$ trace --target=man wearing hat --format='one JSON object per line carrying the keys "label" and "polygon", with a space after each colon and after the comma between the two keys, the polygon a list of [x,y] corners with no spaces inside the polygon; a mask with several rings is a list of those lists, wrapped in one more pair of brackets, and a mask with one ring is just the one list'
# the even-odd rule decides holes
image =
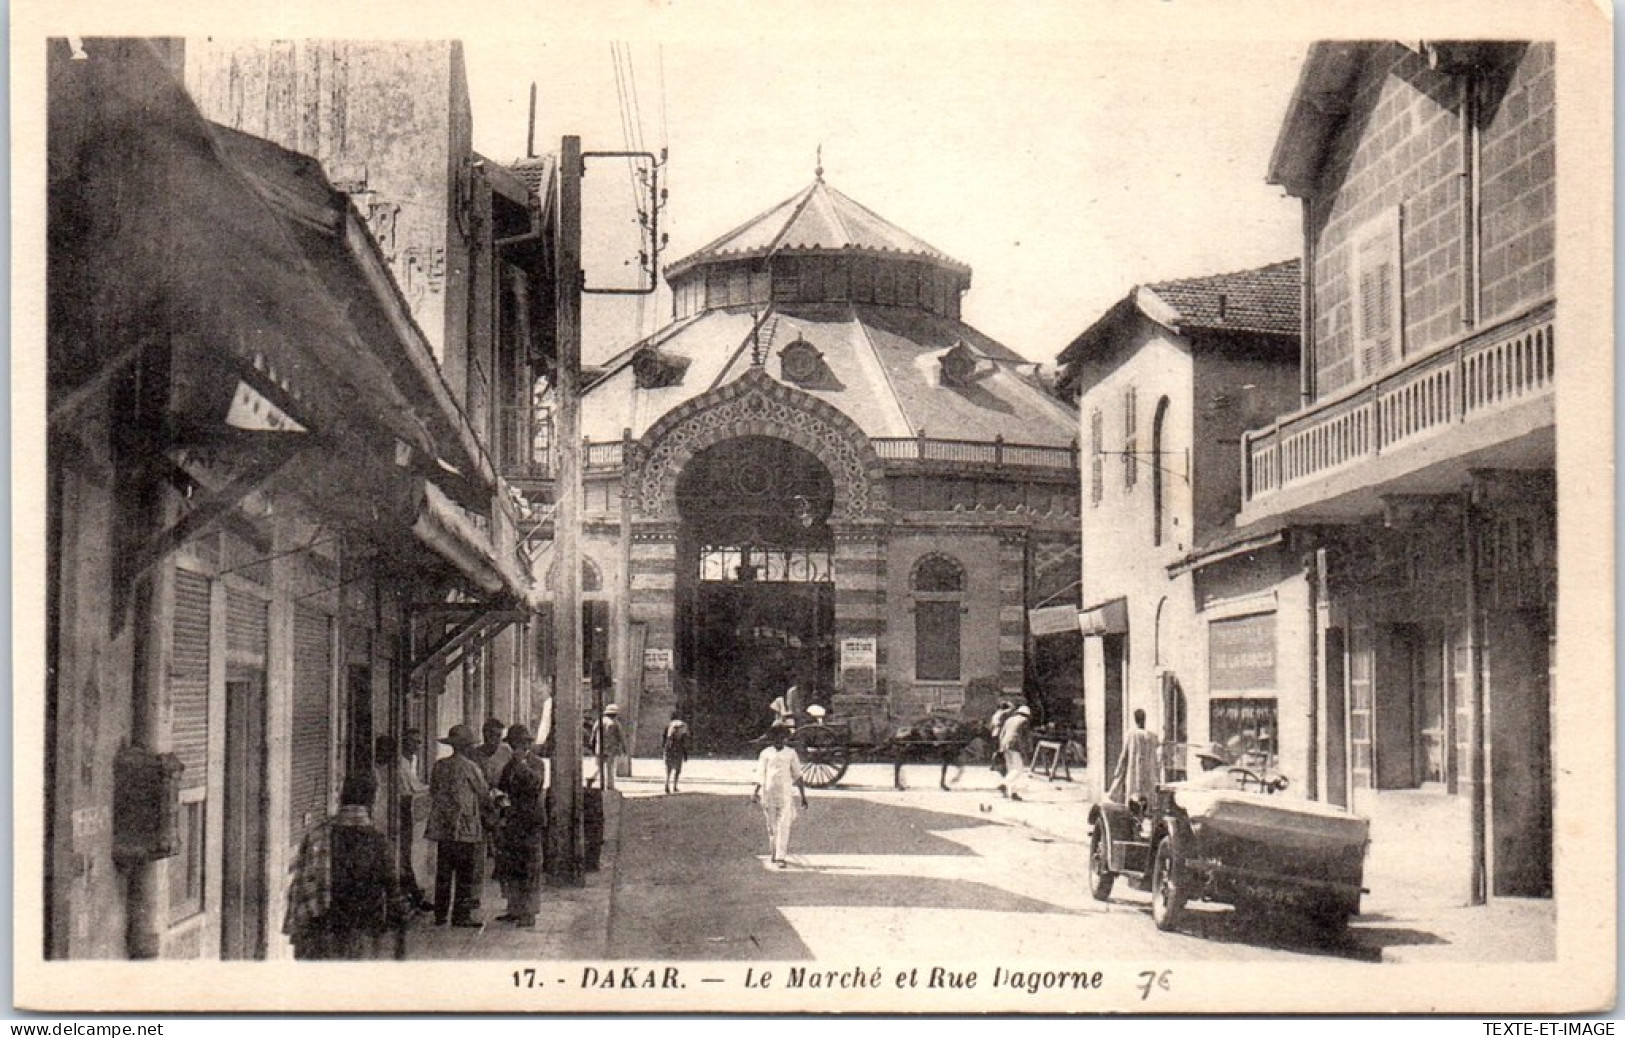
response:
{"label": "man wearing hat", "polygon": [[1194,788],[1209,789],[1237,789],[1236,779],[1230,772],[1230,766],[1233,762],[1229,754],[1223,745],[1215,742],[1199,748],[1194,752],[1202,770],[1200,774],[1184,783]]}
{"label": "man wearing hat", "polygon": [[603,715],[594,726],[591,736],[592,748],[597,761],[598,781],[604,790],[614,790],[614,766],[618,757],[625,752],[624,730],[618,720],[619,708],[617,704],[611,703],[604,708]]}
{"label": "man wearing hat", "polygon": [[799,756],[794,749],[786,746],[791,727],[787,722],[775,721],[769,731],[771,745],[762,750],[757,761],[756,780],[751,800],[762,805],[769,837],[771,860],[780,870],[787,867],[788,846],[795,817],[795,797],[798,792],[802,809],[806,810],[808,805]]}
{"label": "man wearing hat", "polygon": [[1025,786],[1026,764],[1031,754],[1031,708],[1024,703],[1012,711],[1005,720],[1001,728],[998,749],[1004,756],[1006,771],[1000,783],[1001,792],[1011,800],[1019,801],[1023,799],[1021,794]]}
{"label": "man wearing hat", "polygon": [[545,766],[534,750],[534,741],[528,726],[517,723],[507,730],[506,737],[512,755],[500,778],[500,788],[509,801],[505,823],[497,840],[496,868],[495,873],[507,902],[507,910],[499,919],[525,928],[534,927],[543,877],[543,849],[545,833]]}
{"label": "man wearing hat", "polygon": [[480,927],[479,912],[483,881],[481,863],[484,834],[482,815],[491,797],[482,769],[472,756],[478,742],[468,725],[457,724],[439,742],[452,747],[454,753],[435,762],[430,776],[430,814],[426,836],[437,843],[434,911],[436,925],[444,925],[449,917],[453,926]]}

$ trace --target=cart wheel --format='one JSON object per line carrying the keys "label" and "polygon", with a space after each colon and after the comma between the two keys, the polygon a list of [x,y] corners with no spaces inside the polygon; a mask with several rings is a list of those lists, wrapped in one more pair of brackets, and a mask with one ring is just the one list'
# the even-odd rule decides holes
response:
{"label": "cart wheel", "polygon": [[819,789],[828,788],[834,785],[844,776],[849,764],[849,750],[841,733],[812,727],[804,729],[800,751],[802,759],[802,780],[806,785]]}
{"label": "cart wheel", "polygon": [[1095,900],[1102,901],[1107,900],[1114,886],[1115,874],[1109,870],[1106,841],[1102,832],[1106,820],[1102,819],[1096,824],[1091,839],[1089,861],[1089,887],[1091,895]]}
{"label": "cart wheel", "polygon": [[1165,932],[1175,929],[1182,917],[1188,895],[1184,883],[1183,869],[1173,850],[1173,837],[1167,837],[1159,844],[1153,862],[1151,891],[1152,897],[1152,919],[1157,928]]}

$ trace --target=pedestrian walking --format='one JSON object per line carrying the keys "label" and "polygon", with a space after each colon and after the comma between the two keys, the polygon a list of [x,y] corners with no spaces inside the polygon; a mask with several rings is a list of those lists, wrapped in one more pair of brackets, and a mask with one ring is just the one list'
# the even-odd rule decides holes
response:
{"label": "pedestrian walking", "polygon": [[371,775],[361,771],[345,778],[338,812],[306,834],[296,854],[283,930],[289,936],[297,959],[340,959],[353,960],[382,958],[383,937],[403,921],[397,899],[397,878],[391,866],[389,840],[374,824],[371,808],[377,787]]}
{"label": "pedestrian walking", "polygon": [[809,807],[801,772],[801,761],[796,751],[786,745],[790,728],[788,724],[776,722],[770,729],[771,745],[762,750],[758,758],[756,782],[751,801],[761,804],[765,815],[771,851],[771,860],[781,869],[786,868],[791,831],[795,818],[795,798],[798,793],[802,810]]}
{"label": "pedestrian walking", "polygon": [[451,746],[454,753],[435,762],[430,779],[430,814],[427,837],[437,843],[434,908],[436,925],[444,925],[449,919],[453,926],[476,927],[483,925],[478,917],[483,881],[479,865],[485,830],[483,819],[489,809],[490,791],[480,767],[472,757],[477,742],[467,725],[457,724],[439,742]]}
{"label": "pedestrian walking", "polygon": [[688,757],[691,738],[689,726],[682,720],[679,712],[674,711],[667,726],[662,735],[662,753],[666,770],[665,785],[665,793],[677,793],[682,769]]}
{"label": "pedestrian walking", "polygon": [[504,824],[497,842],[496,876],[506,901],[506,911],[499,919],[526,928],[535,926],[543,877],[543,855],[545,835],[545,764],[536,753],[532,733],[524,724],[514,724],[505,735],[512,755],[499,780],[499,787],[508,802]]}
{"label": "pedestrian walking", "polygon": [[1146,729],[1146,715],[1144,709],[1136,709],[1133,713],[1135,728],[1129,735],[1122,748],[1108,791],[1109,798],[1116,803],[1128,804],[1150,801],[1161,779],[1160,756],[1157,737]]}
{"label": "pedestrian walking", "polygon": [[604,708],[603,714],[593,727],[591,735],[591,746],[597,762],[597,781],[603,790],[615,790],[615,762],[625,751],[624,729],[618,720],[619,708],[617,704],[611,703]]}
{"label": "pedestrian walking", "polygon": [[1002,775],[1006,772],[1004,757],[999,745],[1004,722],[1015,708],[1010,700],[1000,700],[988,723],[988,733],[993,745],[993,750],[990,761],[990,769]]}
{"label": "pedestrian walking", "polygon": [[999,750],[1004,756],[1006,771],[1000,782],[1001,791],[1008,799],[1021,802],[1025,785],[1027,765],[1031,755],[1031,708],[1023,703],[1011,712],[1002,725],[999,741]]}

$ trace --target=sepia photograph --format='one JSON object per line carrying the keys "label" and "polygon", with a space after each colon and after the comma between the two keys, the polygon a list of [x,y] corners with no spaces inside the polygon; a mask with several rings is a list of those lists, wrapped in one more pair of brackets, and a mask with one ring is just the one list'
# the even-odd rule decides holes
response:
{"label": "sepia photograph", "polygon": [[1606,1012],[1615,1002],[1612,11],[1584,2],[1382,5],[1338,16],[1304,3],[497,5],[464,14],[417,5],[212,11],[22,2],[12,9],[14,1008],[29,1012],[1149,1013]]}

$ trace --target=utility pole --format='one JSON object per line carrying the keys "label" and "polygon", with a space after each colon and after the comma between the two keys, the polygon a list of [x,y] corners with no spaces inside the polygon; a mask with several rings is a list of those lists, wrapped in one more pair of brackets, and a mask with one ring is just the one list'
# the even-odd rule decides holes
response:
{"label": "utility pole", "polygon": [[583,886],[582,781],[582,668],[579,535],[581,470],[580,389],[581,332],[580,311],[583,277],[581,263],[581,138],[567,135],[561,145],[557,239],[556,319],[558,356],[554,414],[557,457],[552,601],[555,652],[554,665],[554,746],[549,800],[550,822],[546,834],[546,871],[550,886]]}

